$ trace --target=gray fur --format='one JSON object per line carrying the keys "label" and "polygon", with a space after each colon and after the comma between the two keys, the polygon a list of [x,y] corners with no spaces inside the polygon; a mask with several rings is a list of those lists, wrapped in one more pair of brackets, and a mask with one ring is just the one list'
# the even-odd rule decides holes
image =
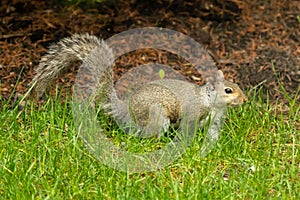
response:
{"label": "gray fur", "polygon": [[[113,59],[113,54],[111,50],[104,41],[94,36],[86,34],[76,34],[68,38],[63,39],[59,42],[51,46],[47,54],[43,56],[39,65],[36,69],[37,73],[31,83],[36,83],[35,88],[38,93],[42,93],[50,82],[59,77],[76,61],[82,61],[84,66],[88,68],[95,77],[105,74],[96,80],[99,84],[103,84],[107,85],[102,92],[106,93],[108,97],[104,103],[106,108],[109,108],[109,114],[113,115],[118,123],[123,126],[132,126],[137,130],[141,131],[143,137],[148,137],[154,134],[159,137],[167,130],[170,124],[178,124],[182,126],[183,117],[189,122],[196,121],[199,125],[203,124],[205,120],[211,119],[212,121],[208,133],[209,137],[213,139],[217,138],[222,124],[222,118],[228,106],[241,104],[248,99],[237,85],[223,79],[223,73],[218,71],[214,81],[209,81],[203,86],[199,86],[185,81],[166,79],[151,82],[142,86],[134,91],[129,98],[123,101],[117,98],[112,79],[113,73],[112,65]],[[228,94],[224,90],[228,87],[232,89],[232,93]]]}

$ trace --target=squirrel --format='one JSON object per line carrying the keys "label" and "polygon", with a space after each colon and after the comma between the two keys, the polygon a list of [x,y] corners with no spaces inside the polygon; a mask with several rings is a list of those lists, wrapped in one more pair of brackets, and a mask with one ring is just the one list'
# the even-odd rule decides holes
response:
{"label": "squirrel", "polygon": [[99,82],[107,87],[102,87],[101,91],[106,95],[104,105],[109,108],[106,112],[113,115],[116,121],[122,125],[126,125],[131,124],[138,130],[143,137],[149,137],[154,135],[158,138],[167,130],[171,124],[179,124],[179,128],[183,126],[183,121],[197,121],[198,127],[208,120],[211,121],[208,130],[209,137],[213,139],[217,139],[222,125],[222,120],[225,112],[228,106],[239,105],[247,101],[247,98],[238,85],[232,82],[224,80],[223,73],[218,69],[215,81],[209,81],[204,85],[201,86],[185,81],[173,79],[162,79],[149,82],[134,90],[128,98],[124,100],[119,99],[114,88],[113,79],[113,54],[111,50],[104,40],[93,35],[85,34],[75,34],[70,37],[64,38],[57,43],[50,46],[48,52],[43,56],[37,68],[35,69],[36,73],[31,83],[37,93],[42,94],[49,83],[63,74],[65,70],[71,67],[74,62],[81,61],[94,76],[101,75]]}

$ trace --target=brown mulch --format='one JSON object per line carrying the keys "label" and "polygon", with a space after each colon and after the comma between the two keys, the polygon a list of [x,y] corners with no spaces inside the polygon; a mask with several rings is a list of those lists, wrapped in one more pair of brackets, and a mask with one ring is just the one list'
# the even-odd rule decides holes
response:
{"label": "brown mulch", "polygon": [[[46,52],[48,45],[74,33],[90,33],[106,39],[116,34],[133,28],[150,26],[167,28],[181,32],[202,43],[218,66],[225,74],[227,79],[237,82],[243,88],[248,90],[259,85],[263,86],[264,93],[269,95],[272,99],[286,100],[279,85],[283,85],[288,94],[299,99],[298,95],[300,78],[300,5],[299,0],[292,0],[288,1],[280,0],[261,1],[257,0],[217,0],[177,1],[165,0],[147,1],[137,0],[127,1],[121,0],[113,2],[109,1],[95,6],[83,5],[73,6],[59,3],[53,0],[44,1],[30,0],[1,0],[0,5],[0,75],[1,79],[0,86],[1,98],[14,101],[28,91],[28,85],[34,74],[34,67],[38,65],[39,59]],[[132,52],[121,57],[116,63],[115,73],[118,80],[123,73],[131,68],[145,63],[149,61],[160,61],[164,64],[175,63],[181,67],[176,69],[189,80],[200,83],[199,75],[194,68],[178,59],[174,61],[174,56],[164,52],[154,52],[150,49],[145,52]],[[72,73],[60,80],[60,83],[71,84],[73,79]],[[154,55],[159,55],[167,59],[158,59]],[[145,59],[144,55],[152,55]]]}

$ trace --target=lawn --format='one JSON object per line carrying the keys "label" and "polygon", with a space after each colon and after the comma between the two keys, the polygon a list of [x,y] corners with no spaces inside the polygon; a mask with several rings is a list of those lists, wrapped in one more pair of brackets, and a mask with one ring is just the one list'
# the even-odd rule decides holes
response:
{"label": "lawn", "polygon": [[[262,99],[260,90],[248,94],[250,101],[239,107],[229,109],[223,130],[217,144],[206,157],[200,158],[198,154],[204,133],[199,132],[193,143],[184,155],[170,165],[158,171],[135,173],[131,174],[113,169],[103,164],[91,155],[79,137],[74,124],[71,106],[72,99],[68,98],[62,104],[59,96],[49,98],[39,109],[34,102],[29,100],[24,107],[20,108],[21,103],[13,106],[1,99],[0,124],[0,199],[300,199],[300,158],[299,154],[300,128],[299,102],[286,96],[286,103],[272,102]],[[117,145],[129,139],[114,124],[109,132],[111,140]],[[155,145],[155,143],[145,145]]]}

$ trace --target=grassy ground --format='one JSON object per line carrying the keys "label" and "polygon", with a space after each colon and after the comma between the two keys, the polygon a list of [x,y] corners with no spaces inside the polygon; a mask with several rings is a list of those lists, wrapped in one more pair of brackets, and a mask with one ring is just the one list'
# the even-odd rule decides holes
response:
{"label": "grassy ground", "polygon": [[2,107],[0,118],[0,199],[300,199],[300,166],[299,145],[300,141],[299,128],[299,104],[290,99],[288,106],[272,105],[260,99],[260,94],[255,94],[248,103],[235,109],[230,109],[220,140],[209,155],[202,159],[196,156],[200,148],[200,135],[185,154],[171,165],[160,171],[131,174],[114,170],[102,164],[90,154],[81,141],[75,128],[69,103],[62,104],[51,98],[40,109],[36,109],[34,103],[30,103],[21,111],[16,108],[8,108],[6,102],[1,101]]}

